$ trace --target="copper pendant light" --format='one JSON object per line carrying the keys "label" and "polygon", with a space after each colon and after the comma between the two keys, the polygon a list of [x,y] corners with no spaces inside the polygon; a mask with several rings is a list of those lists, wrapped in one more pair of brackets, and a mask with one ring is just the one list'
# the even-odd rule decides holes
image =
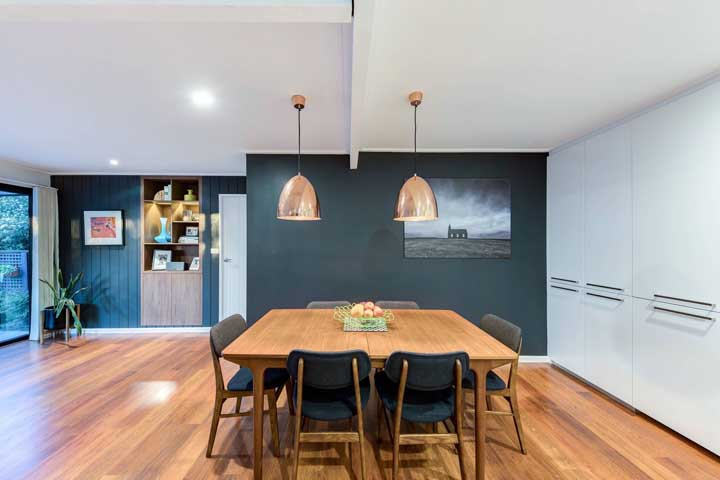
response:
{"label": "copper pendant light", "polygon": [[[431,187],[426,180],[414,173],[414,175],[405,182],[398,195],[395,208],[394,221],[429,221],[438,219],[438,211],[436,199]],[[414,170],[417,171],[417,108],[421,103],[423,95],[421,91],[414,91],[409,96],[410,103],[414,108]]]}
{"label": "copper pendant light", "polygon": [[316,221],[321,219],[320,210],[320,203],[314,188],[310,181],[300,173],[301,142],[300,117],[300,112],[304,108],[306,99],[301,95],[293,95],[292,100],[293,105],[298,111],[298,153],[297,162],[298,174],[287,181],[282,190],[279,198],[277,210],[277,218],[281,220],[304,221]]}

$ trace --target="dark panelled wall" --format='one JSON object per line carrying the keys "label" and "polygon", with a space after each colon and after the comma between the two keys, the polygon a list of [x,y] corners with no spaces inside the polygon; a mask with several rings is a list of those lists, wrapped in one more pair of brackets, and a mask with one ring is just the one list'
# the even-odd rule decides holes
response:
{"label": "dark panelled wall", "polygon": [[283,185],[295,172],[296,160],[293,156],[248,155],[248,316],[252,323],[272,308],[303,308],[309,300],[344,299],[355,301],[370,299],[409,299],[418,301],[422,308],[453,309],[475,323],[487,312],[496,313],[521,326],[524,333],[523,354],[546,355],[546,303],[545,280],[546,258],[546,154],[511,153],[421,154],[418,160],[418,174],[427,177],[502,177],[510,179],[512,195],[512,258],[508,260],[462,259],[403,259],[403,224],[392,220],[394,202],[404,179],[412,174],[412,155],[396,153],[361,153],[358,170],[350,170],[348,156],[303,156],[302,172],[312,181],[321,201],[323,219],[319,222],[288,222],[275,219],[278,196]]}
{"label": "dark panelled wall", "polygon": [[[81,310],[81,318],[85,327],[95,328],[102,327],[113,328],[136,327],[140,325],[140,177],[134,176],[52,176],[52,185],[58,189],[59,213],[59,236],[60,266],[66,276],[82,271],[85,275],[84,283],[92,288],[82,294],[80,301],[89,305]],[[83,210],[123,210],[125,221],[125,246],[83,246]]]}
{"label": "dark panelled wall", "polygon": [[219,248],[219,194],[246,194],[246,177],[214,176],[216,177],[203,177],[201,202],[205,216],[205,227],[203,241],[205,245],[202,259],[203,279],[203,325],[208,326],[217,323],[219,314],[219,255],[211,255],[211,248]]}
{"label": "dark panelled wall", "polygon": [[[89,305],[83,309],[81,317],[85,326],[92,328],[119,328],[140,326],[140,232],[141,205],[140,186],[141,180],[139,176],[52,176],[52,183],[59,191],[59,207],[60,265],[65,274],[85,271],[85,283],[92,287],[80,300]],[[218,194],[245,193],[245,177],[202,177],[202,204],[206,222],[203,240],[206,246],[203,255],[203,325],[210,326],[218,321],[218,258],[210,253],[210,248],[218,244],[217,229]],[[125,247],[87,247],[83,245],[83,210],[113,210],[124,209],[125,225]]]}

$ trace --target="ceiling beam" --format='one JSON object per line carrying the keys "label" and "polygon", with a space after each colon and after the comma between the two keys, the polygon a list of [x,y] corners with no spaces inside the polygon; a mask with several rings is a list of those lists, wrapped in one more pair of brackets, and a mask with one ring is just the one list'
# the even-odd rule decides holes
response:
{"label": "ceiling beam", "polygon": [[353,25],[352,66],[351,91],[350,134],[350,168],[355,170],[358,166],[359,154],[363,140],[363,127],[366,118],[365,105],[367,86],[367,78],[370,54],[372,49],[372,33],[375,15],[375,0],[366,0],[355,3]]}

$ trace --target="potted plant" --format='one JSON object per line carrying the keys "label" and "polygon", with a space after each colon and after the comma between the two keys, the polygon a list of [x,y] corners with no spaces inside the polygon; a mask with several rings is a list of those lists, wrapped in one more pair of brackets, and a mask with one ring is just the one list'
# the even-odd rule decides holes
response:
{"label": "potted plant", "polygon": [[81,337],[83,328],[76,311],[76,303],[74,297],[89,287],[76,288],[78,284],[83,277],[83,271],[75,275],[71,275],[67,286],[63,286],[63,277],[62,272],[60,269],[57,274],[56,286],[44,279],[39,280],[47,285],[51,291],[53,296],[53,306],[45,308],[43,317],[46,329],[51,330],[65,328],[65,322],[64,317],[66,308],[70,313],[74,320],[74,327],[77,331],[77,335]]}

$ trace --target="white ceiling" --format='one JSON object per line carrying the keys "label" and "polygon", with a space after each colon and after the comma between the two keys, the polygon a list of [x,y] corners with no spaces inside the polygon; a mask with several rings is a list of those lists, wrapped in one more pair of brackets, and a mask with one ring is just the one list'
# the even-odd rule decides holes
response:
{"label": "white ceiling", "polygon": [[[405,150],[412,147],[412,111],[406,100],[410,90],[423,89],[426,98],[419,110],[419,147],[423,150],[548,150],[669,96],[712,75],[720,70],[720,2],[695,0],[690,4],[673,0],[609,0],[601,2],[514,0],[452,0],[356,1],[355,27],[349,24],[349,7],[341,0],[316,1],[314,7],[304,7],[301,0],[271,1],[261,8],[209,6],[194,10],[189,0],[174,5],[115,8],[5,5],[0,1],[0,157],[52,172],[243,173],[245,152],[293,152],[296,148],[296,118],[288,97],[303,92],[309,99],[303,115],[303,146],[305,152],[346,153],[362,150]],[[211,89],[218,99],[215,108],[199,111],[188,102],[188,92],[197,87]],[[111,168],[107,159],[117,158],[121,165]]]}

